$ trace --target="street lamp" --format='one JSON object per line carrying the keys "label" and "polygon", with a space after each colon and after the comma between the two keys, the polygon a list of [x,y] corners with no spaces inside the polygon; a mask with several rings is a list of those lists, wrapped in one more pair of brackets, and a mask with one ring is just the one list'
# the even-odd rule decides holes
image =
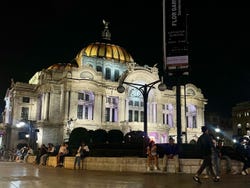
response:
{"label": "street lamp", "polygon": [[160,80],[157,80],[148,84],[143,84],[133,83],[122,81],[117,88],[117,90],[119,93],[123,93],[125,91],[125,87],[122,85],[124,84],[128,85],[138,90],[139,90],[143,97],[144,105],[144,133],[146,137],[148,136],[147,131],[147,110],[148,96],[150,91],[154,86],[156,84],[160,82],[162,82],[158,85],[158,89],[161,91],[164,91],[166,89],[166,85]]}

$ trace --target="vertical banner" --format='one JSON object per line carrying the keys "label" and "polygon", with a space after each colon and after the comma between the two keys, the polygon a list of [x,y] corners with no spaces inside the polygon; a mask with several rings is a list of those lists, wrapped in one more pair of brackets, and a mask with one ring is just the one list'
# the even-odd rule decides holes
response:
{"label": "vertical banner", "polygon": [[189,1],[187,0],[165,0],[166,2],[164,3],[165,7],[164,8],[166,12],[164,13],[165,17],[165,29],[166,41],[165,45],[166,45],[166,63],[165,67],[169,69],[182,68],[187,68],[188,66],[188,51],[187,30],[187,12],[185,2]]}

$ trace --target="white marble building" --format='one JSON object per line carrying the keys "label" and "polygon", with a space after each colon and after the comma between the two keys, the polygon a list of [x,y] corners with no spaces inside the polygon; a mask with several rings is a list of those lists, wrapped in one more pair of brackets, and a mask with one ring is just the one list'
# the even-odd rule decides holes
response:
{"label": "white marble building", "polygon": [[[106,24],[101,41],[90,44],[81,50],[76,56],[75,60],[69,63],[62,64],[57,63],[34,74],[29,83],[13,82],[7,91],[5,99],[6,104],[4,114],[4,124],[6,127],[7,136],[6,140],[8,147],[14,147],[16,144],[25,140],[20,140],[20,133],[21,129],[17,127],[19,122],[25,120],[27,124],[31,124],[40,132],[37,132],[37,141],[39,145],[50,142],[55,143],[60,143],[68,139],[70,132],[77,127],[83,127],[89,130],[103,129],[107,130],[116,129],[122,130],[124,134],[133,130],[143,130],[144,107],[142,94],[136,89],[124,83],[125,93],[118,93],[117,88],[121,79],[129,83],[146,84],[159,80],[158,67],[139,66],[125,49],[117,45],[111,43],[109,30]],[[158,90],[158,82],[151,90],[148,97],[147,111],[148,129],[148,135],[153,138],[159,143],[167,142],[169,135],[176,136],[176,92],[175,87],[162,91]],[[191,83],[181,87],[181,119],[182,131],[187,133],[187,137],[183,138],[183,142],[195,139],[200,133],[200,128],[204,123],[204,112],[206,101],[200,89]]]}

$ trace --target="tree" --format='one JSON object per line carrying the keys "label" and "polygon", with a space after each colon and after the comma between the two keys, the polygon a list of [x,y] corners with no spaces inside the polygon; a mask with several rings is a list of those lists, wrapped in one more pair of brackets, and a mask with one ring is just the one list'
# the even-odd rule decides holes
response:
{"label": "tree", "polygon": [[88,144],[90,141],[90,136],[86,128],[79,127],[74,129],[73,130],[70,135],[69,140],[69,146],[71,149],[75,149],[79,147],[82,141],[83,142],[84,142]]}
{"label": "tree", "polygon": [[92,140],[94,144],[95,143],[106,143],[107,141],[107,132],[105,130],[101,129],[98,129],[94,131]]}
{"label": "tree", "polygon": [[109,131],[108,131],[107,135],[107,139],[109,143],[122,143],[124,139],[124,135],[123,135],[122,131],[118,130],[111,130]]}

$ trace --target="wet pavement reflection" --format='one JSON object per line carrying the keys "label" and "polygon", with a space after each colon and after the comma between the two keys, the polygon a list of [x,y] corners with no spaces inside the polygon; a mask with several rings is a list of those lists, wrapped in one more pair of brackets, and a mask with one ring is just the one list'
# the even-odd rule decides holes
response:
{"label": "wet pavement reflection", "polygon": [[120,172],[100,171],[71,170],[62,168],[42,167],[30,164],[11,162],[0,162],[0,188],[57,188],[61,187],[66,188],[71,188],[75,187],[82,188],[194,188],[202,186],[202,188],[218,187],[221,188],[243,188],[250,187],[250,175],[246,176],[238,175],[223,175],[221,182],[216,183],[209,179],[202,179],[203,183],[201,185],[192,181],[192,174],[185,174],[181,173],[177,174],[149,173]]}

